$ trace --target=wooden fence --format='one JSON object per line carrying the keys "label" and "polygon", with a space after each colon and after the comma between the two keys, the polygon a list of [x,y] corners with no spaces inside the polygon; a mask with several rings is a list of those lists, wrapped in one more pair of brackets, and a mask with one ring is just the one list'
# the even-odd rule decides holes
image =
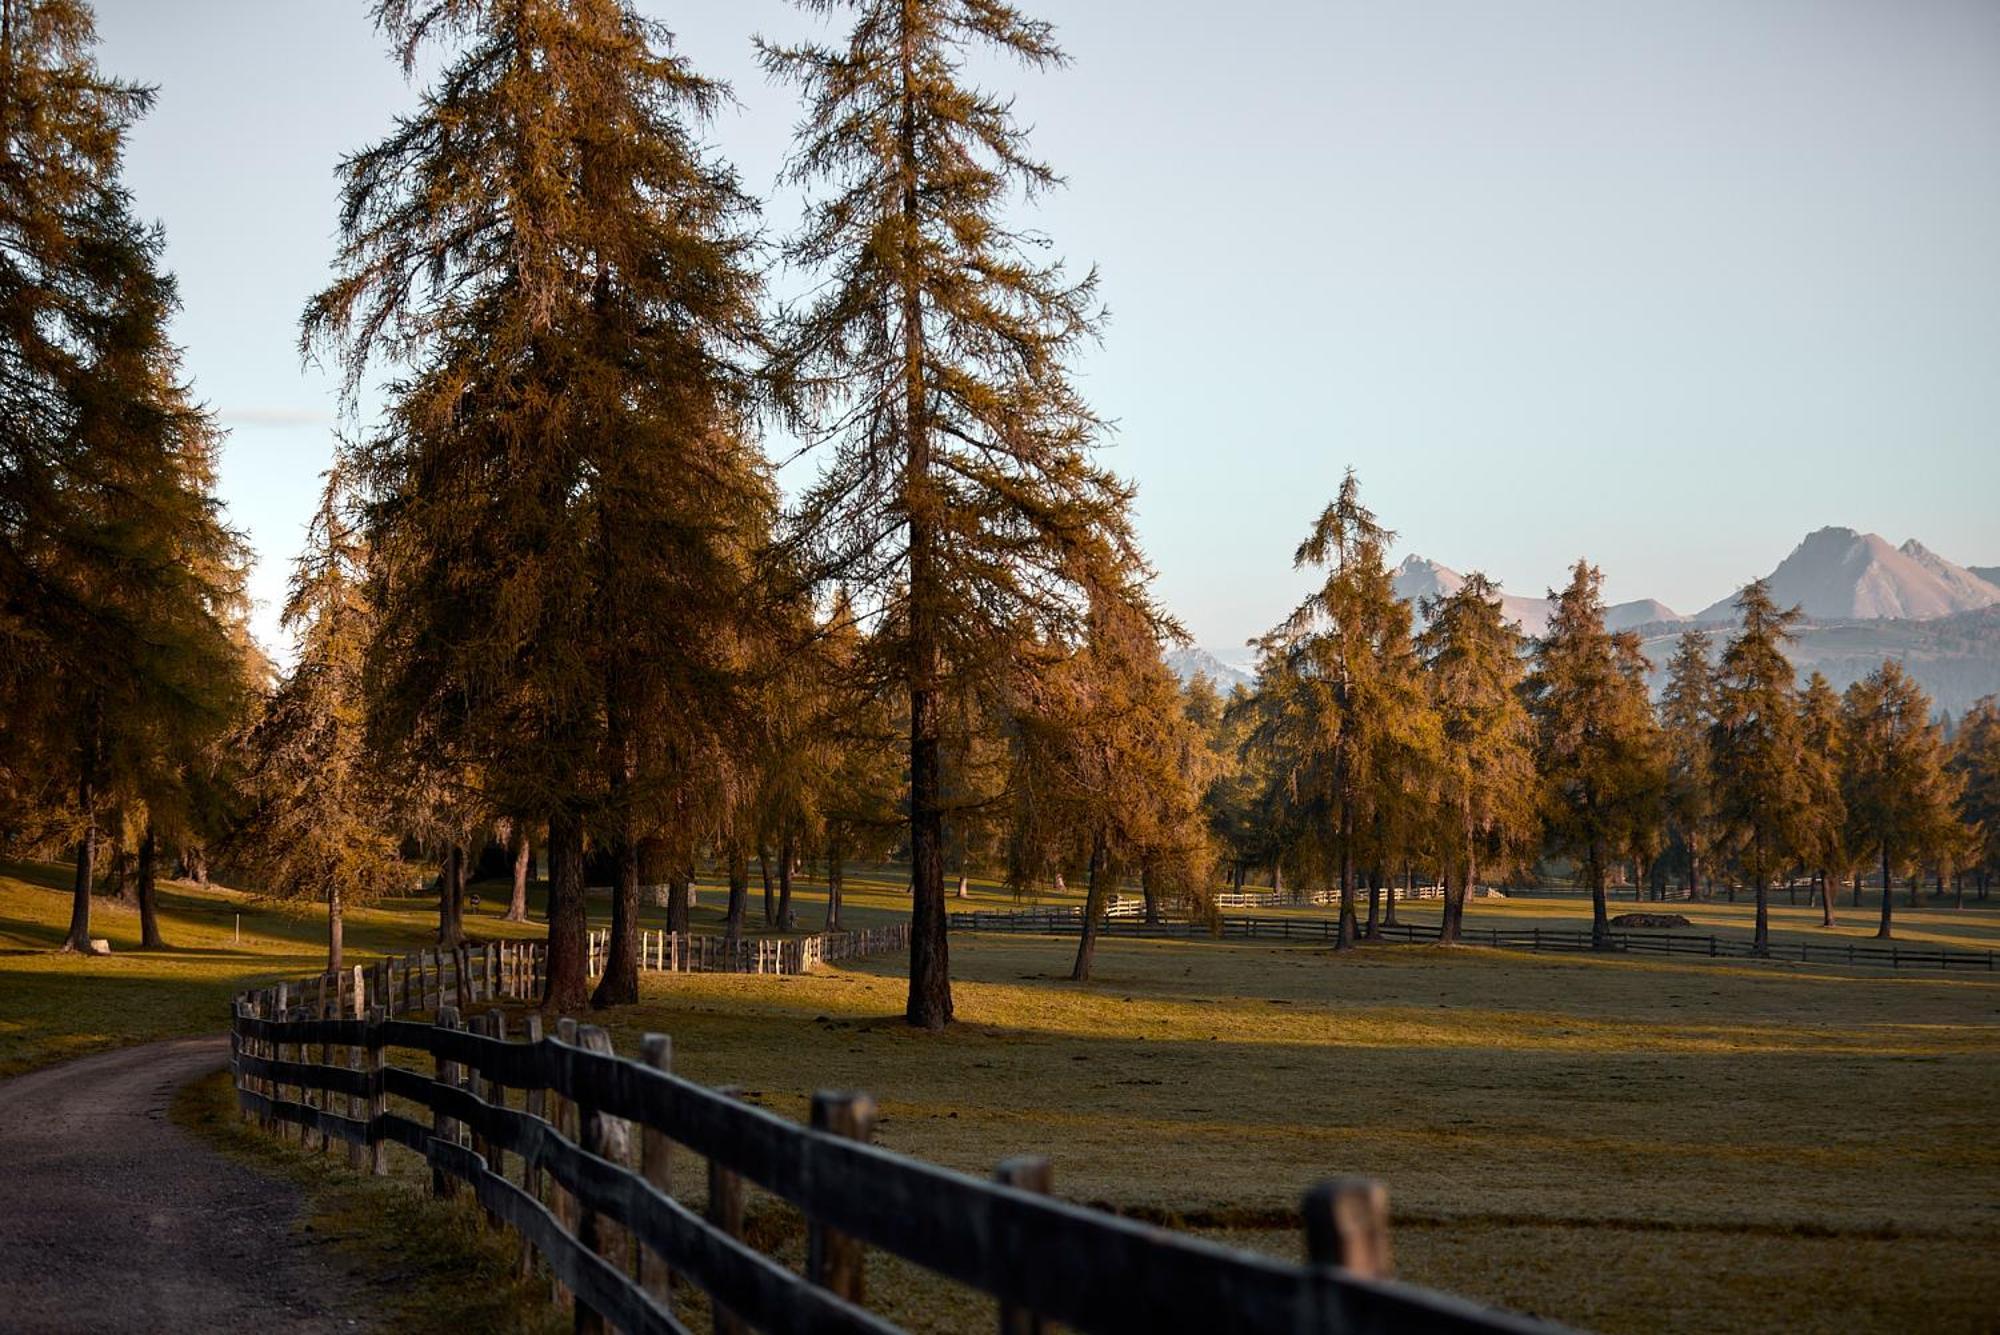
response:
{"label": "wooden fence", "polygon": [[[1774,941],[1763,958],[1874,967],[1995,972],[2000,953],[1890,943]],[[1224,916],[1211,922],[1103,923],[1099,929],[1104,936],[1298,941],[1328,943],[1338,940],[1338,919]],[[1614,929],[1608,935],[1608,949],[1638,954],[1685,955],[1725,958],[1757,958],[1751,940],[1717,935]],[[1503,949],[1542,951],[1588,951],[1595,948],[1589,929],[1461,926],[1460,943]],[[953,931],[1073,934],[1080,930],[1080,917],[1073,911],[1032,910],[954,913],[948,920]],[[1382,925],[1383,938],[1411,943],[1437,940],[1440,928],[1427,924]]]}
{"label": "wooden fence", "polygon": [[[713,934],[681,934],[659,930],[641,930],[638,962],[642,970],[670,972],[727,972],[792,975],[805,973],[822,963],[902,951],[909,947],[910,925],[906,921],[886,926],[792,938],[744,938],[733,942]],[[588,970],[591,977],[599,976],[608,957],[610,932],[592,928],[588,935]]]}
{"label": "wooden fence", "polygon": [[[1218,908],[1265,908],[1311,904],[1323,906],[1337,904],[1340,898],[1339,889],[1322,889],[1310,892],[1277,890],[1216,892],[1212,901]],[[1412,887],[1382,887],[1381,894],[1386,898],[1401,902],[1442,899],[1445,891],[1441,886],[1428,885]],[[1475,885],[1470,897],[1475,899],[1506,898],[1505,892],[1497,887]],[[1357,890],[1357,901],[1366,903],[1367,891]]]}
{"label": "wooden fence", "polygon": [[[863,1248],[877,1248],[994,1298],[1002,1332],[1041,1332],[1050,1321],[1080,1332],[1502,1332],[1550,1331],[1551,1326],[1389,1280],[1387,1208],[1381,1185],[1351,1178],[1318,1184],[1302,1198],[1306,1265],[1251,1254],[1053,1199],[1047,1159],[1006,1158],[988,1182],[870,1145],[876,1106],[866,1094],[818,1093],[808,1128],[672,1074],[668,1039],[647,1034],[637,1060],[614,1056],[606,1031],[562,1020],[546,1035],[536,1014],[514,1022],[499,1008],[466,1021],[460,1003],[527,999],[523,972],[486,946],[259,989],[237,997],[232,1014],[232,1065],[242,1115],[326,1149],[344,1143],[354,1167],[386,1173],[388,1146],[401,1145],[431,1166],[433,1193],[449,1197],[464,1183],[491,1218],[522,1236],[524,1265],[537,1256],[575,1305],[579,1331],[683,1332],[688,1287],[706,1293],[715,1331],[888,1333],[899,1329],[865,1307]],[[750,1247],[743,1238],[746,1182],[788,1204],[807,1220],[804,1273]],[[707,1160],[707,1200],[700,1213],[674,1196],[670,1167],[676,1144]],[[435,1022],[392,1018],[391,1004],[440,998]],[[418,1068],[391,1063],[392,1054],[413,1056]]]}

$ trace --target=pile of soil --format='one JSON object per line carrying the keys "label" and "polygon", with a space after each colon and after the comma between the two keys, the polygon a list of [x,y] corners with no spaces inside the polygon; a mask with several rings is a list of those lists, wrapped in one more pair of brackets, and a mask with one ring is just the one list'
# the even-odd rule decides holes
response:
{"label": "pile of soil", "polygon": [[1614,928],[1679,928],[1692,926],[1691,921],[1681,914],[1634,912],[1622,914],[1611,919],[1609,925]]}

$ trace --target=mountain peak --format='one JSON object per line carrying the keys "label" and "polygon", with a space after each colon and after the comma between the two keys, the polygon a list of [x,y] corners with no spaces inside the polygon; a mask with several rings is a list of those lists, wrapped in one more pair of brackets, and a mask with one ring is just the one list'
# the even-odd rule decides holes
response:
{"label": "mountain peak", "polygon": [[[1809,533],[1767,577],[1774,601],[1780,606],[1798,605],[1809,619],[1929,619],[2000,603],[2000,589],[1969,571],[1936,555],[1912,538],[1897,549],[1879,535],[1833,525]],[[1698,613],[1696,620],[1734,619],[1735,594]]]}

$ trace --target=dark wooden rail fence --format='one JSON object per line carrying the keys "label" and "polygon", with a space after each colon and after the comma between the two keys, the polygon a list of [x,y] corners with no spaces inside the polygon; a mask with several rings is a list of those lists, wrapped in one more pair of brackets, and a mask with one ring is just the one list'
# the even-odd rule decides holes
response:
{"label": "dark wooden rail fence", "polygon": [[[1549,1331],[1552,1326],[1390,1280],[1386,1198],[1378,1184],[1354,1179],[1322,1183],[1304,1195],[1305,1265],[1248,1253],[1053,1199],[1047,1160],[1007,1158],[989,1182],[872,1146],[874,1102],[862,1093],[820,1093],[805,1127],[673,1074],[668,1039],[647,1034],[637,1060],[615,1056],[605,1030],[562,1019],[552,1037],[528,1014],[516,1039],[504,1011],[480,1003],[530,1000],[540,989],[537,950],[493,944],[409,957],[240,994],[232,1012],[232,1066],[242,1115],[324,1145],[346,1144],[356,1165],[383,1174],[391,1143],[422,1157],[441,1196],[465,1186],[490,1217],[521,1235],[524,1267],[538,1259],[576,1309],[578,1331],[682,1332],[685,1286],[707,1294],[716,1331],[889,1332],[898,1329],[864,1306],[864,1249],[878,1248],[994,1298],[1003,1332],[1041,1331],[1045,1322],[1111,1335],[1172,1331],[1437,1332]],[[746,1183],[790,1204],[808,1221],[805,1274],[752,1248],[742,1239]],[[707,1160],[707,1206],[699,1213],[673,1195],[671,1168],[677,1146]],[[390,1062],[391,1053],[413,1054],[423,1070]],[[397,1012],[427,1010],[435,1020],[395,1018]]]}
{"label": "dark wooden rail fence", "polygon": [[[1774,941],[1763,958],[1872,967],[2000,972],[2000,951],[1960,951],[1925,945]],[[1100,923],[1100,935],[1124,937],[1332,942],[1339,938],[1337,918],[1223,916],[1210,921],[1165,921],[1153,924],[1111,919]],[[1636,954],[1687,955],[1721,958],[1757,958],[1751,940],[1720,935],[1614,929],[1608,935],[1609,949]],[[1534,951],[1588,951],[1595,948],[1589,929],[1463,925],[1460,934],[1462,944]],[[955,912],[948,919],[953,931],[1010,932],[1055,935],[1079,933],[1082,920],[1075,909]],[[1415,943],[1437,940],[1439,928],[1428,924],[1394,924],[1379,927],[1384,939]]]}

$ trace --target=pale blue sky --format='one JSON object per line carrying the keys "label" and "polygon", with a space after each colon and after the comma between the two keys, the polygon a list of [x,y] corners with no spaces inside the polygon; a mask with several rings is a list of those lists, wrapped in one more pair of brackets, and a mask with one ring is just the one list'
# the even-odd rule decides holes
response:
{"label": "pale blue sky", "polygon": [[[1286,611],[1299,589],[1289,553],[1350,462],[1402,547],[1538,595],[1579,554],[1602,564],[1612,600],[1651,596],[1692,611],[1775,564],[1807,530],[1831,522],[1924,542],[1961,563],[2000,560],[2000,5],[1987,0],[1484,0],[1341,3],[1024,0],[1056,23],[1075,65],[1051,76],[996,70],[1069,187],[1036,213],[1059,253],[1099,266],[1113,321],[1080,376],[1117,432],[1108,458],[1140,483],[1139,525],[1160,572],[1159,592],[1202,642],[1228,652]],[[98,0],[106,67],[161,87],[158,109],[133,137],[127,173],[143,211],[164,221],[187,307],[176,329],[198,390],[230,427],[224,495],[263,557],[255,592],[275,604],[327,457],[335,407],[328,377],[299,368],[296,314],[327,273],[335,219],[334,160],[376,138],[412,97],[357,0]],[[793,206],[772,187],[797,106],[756,71],[748,38],[815,29],[781,0],[650,0],[700,69],[733,82],[741,103],[711,133],[782,229]]]}

